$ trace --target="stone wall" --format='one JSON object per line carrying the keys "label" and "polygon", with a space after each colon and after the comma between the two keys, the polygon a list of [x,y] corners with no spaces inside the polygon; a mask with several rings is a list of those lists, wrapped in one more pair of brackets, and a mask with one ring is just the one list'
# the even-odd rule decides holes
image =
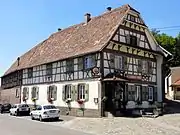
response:
{"label": "stone wall", "polygon": [[[16,88],[5,89],[1,89],[0,94],[0,103],[2,104],[6,103],[15,104],[20,103],[20,88],[18,87],[14,87]],[[18,93],[18,96],[16,96],[16,89]]]}

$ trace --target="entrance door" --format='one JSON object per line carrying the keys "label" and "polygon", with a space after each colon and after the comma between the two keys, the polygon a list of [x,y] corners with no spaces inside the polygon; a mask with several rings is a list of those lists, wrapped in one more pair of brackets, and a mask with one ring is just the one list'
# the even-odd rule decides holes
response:
{"label": "entrance door", "polygon": [[123,105],[125,98],[125,82],[111,81],[113,82],[105,82],[105,95],[107,98],[107,100],[105,102],[105,106],[104,110],[108,112],[110,112],[114,115],[116,115],[117,112],[122,111],[125,109],[124,104]]}

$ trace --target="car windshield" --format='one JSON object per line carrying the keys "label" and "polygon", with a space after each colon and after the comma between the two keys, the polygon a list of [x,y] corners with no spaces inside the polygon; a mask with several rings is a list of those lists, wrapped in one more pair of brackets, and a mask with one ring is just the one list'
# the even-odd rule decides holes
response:
{"label": "car windshield", "polygon": [[43,107],[45,110],[50,109],[56,109],[56,107],[52,105],[47,105],[49,106],[43,106]]}

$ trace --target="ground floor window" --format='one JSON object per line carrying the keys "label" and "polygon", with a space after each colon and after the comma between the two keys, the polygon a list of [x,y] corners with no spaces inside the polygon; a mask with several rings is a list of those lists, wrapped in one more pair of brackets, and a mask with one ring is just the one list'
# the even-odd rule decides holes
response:
{"label": "ground floor window", "polygon": [[137,85],[135,86],[136,90],[135,99],[137,101],[141,101],[141,86]]}
{"label": "ground floor window", "polygon": [[85,100],[85,85],[83,84],[79,84],[78,87],[78,100]]}
{"label": "ground floor window", "polygon": [[66,85],[65,88],[65,99],[71,99],[72,95],[71,96],[72,89],[72,85]]}
{"label": "ground floor window", "polygon": [[39,88],[37,87],[33,87],[31,93],[31,98],[34,99],[38,99],[39,95]]}
{"label": "ground floor window", "polygon": [[135,89],[134,85],[128,85],[128,100],[131,101],[135,101]]}
{"label": "ground floor window", "polygon": [[23,90],[23,99],[28,99],[29,95],[29,91],[28,87],[24,87]]}
{"label": "ground floor window", "polygon": [[48,86],[47,93],[47,98],[50,99],[56,100],[57,98],[57,86],[53,85],[54,86]]}

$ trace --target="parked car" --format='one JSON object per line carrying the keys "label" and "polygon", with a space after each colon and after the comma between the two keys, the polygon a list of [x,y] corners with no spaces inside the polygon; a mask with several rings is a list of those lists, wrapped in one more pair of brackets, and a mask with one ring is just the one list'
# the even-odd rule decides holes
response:
{"label": "parked car", "polygon": [[30,109],[29,105],[25,104],[15,104],[15,106],[14,104],[10,110],[10,115],[12,115],[19,116],[23,114],[23,115],[26,114],[24,115],[29,115],[30,113]]}
{"label": "parked car", "polygon": [[1,103],[0,108],[0,112],[2,113],[6,112],[10,112],[11,106],[11,104],[7,103],[6,103],[2,105]]}
{"label": "parked car", "polygon": [[60,110],[58,109],[53,105],[38,105],[35,110],[34,110],[30,112],[31,118],[32,120],[37,119],[41,121],[49,119],[59,120],[60,114]]}

